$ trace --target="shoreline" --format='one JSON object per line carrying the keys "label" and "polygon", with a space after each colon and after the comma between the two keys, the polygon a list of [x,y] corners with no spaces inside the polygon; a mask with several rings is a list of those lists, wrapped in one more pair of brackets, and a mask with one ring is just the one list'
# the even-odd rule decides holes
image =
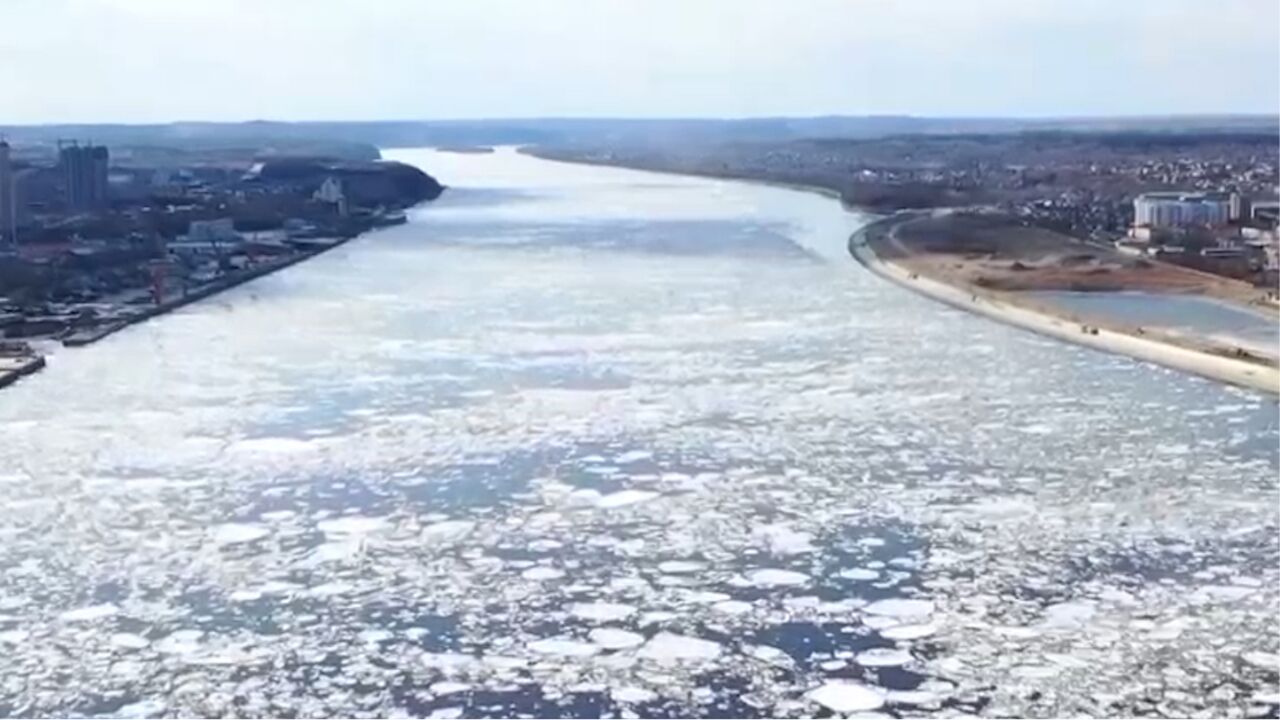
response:
{"label": "shoreline", "polygon": [[[1005,295],[998,296],[978,288],[968,289],[918,274],[879,257],[867,241],[866,231],[878,223],[873,223],[857,231],[849,240],[849,252],[863,267],[882,278],[944,304],[1009,325],[1074,344],[1126,356],[1224,383],[1280,396],[1280,368],[1228,357],[1111,328],[1086,325],[1058,314],[1026,306]],[[894,220],[886,217],[880,223]]]}
{"label": "shoreline", "polygon": [[895,217],[878,210],[848,204],[839,192],[824,187],[722,174],[670,171],[595,160],[577,160],[544,156],[521,147],[517,151],[545,161],[616,168],[659,174],[751,183],[814,193],[837,200],[843,209],[875,218],[848,239],[849,254],[867,270],[888,281],[947,305],[1009,325],[1074,344],[1129,357],[1228,384],[1280,397],[1280,369],[1273,366],[1250,362],[1110,328],[1087,326],[1057,314],[1019,304],[1006,297],[993,297],[989,291],[977,288],[971,290],[917,275],[877,256],[864,240],[866,231]]}
{"label": "shoreline", "polygon": [[188,305],[213,296],[325,253],[379,227],[346,238],[339,238],[329,245],[301,252],[277,262],[267,263],[238,272],[233,276],[224,276],[201,286],[182,296],[151,306],[131,317],[70,334],[60,340],[62,346],[76,348],[91,345],[130,326],[167,314]]}
{"label": "shoreline", "polygon": [[[197,288],[185,295],[146,308],[130,317],[74,332],[58,339],[50,339],[49,342],[58,343],[67,348],[81,348],[96,343],[129,327],[172,312],[186,306],[214,296],[315,257],[381,228],[376,226],[349,237],[339,237],[331,244],[300,252],[277,262],[268,263],[241,271],[233,276],[225,276]],[[36,353],[28,364],[19,370],[0,372],[0,389],[10,386],[22,378],[46,368],[46,354]]]}

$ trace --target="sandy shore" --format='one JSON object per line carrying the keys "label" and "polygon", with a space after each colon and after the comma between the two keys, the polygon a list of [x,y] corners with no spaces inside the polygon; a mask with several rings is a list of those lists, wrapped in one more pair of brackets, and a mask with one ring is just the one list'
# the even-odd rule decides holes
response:
{"label": "sandy shore", "polygon": [[1047,336],[1100,350],[1117,353],[1231,384],[1280,395],[1280,369],[1255,362],[1234,359],[1106,328],[1094,327],[1086,333],[1078,322],[1031,309],[994,294],[961,288],[919,275],[878,257],[862,239],[859,232],[850,242],[850,253],[862,264],[874,273],[928,297],[967,311]]}
{"label": "sandy shore", "polygon": [[[1197,349],[1107,328],[1093,327],[1093,332],[1085,333],[1078,321],[1058,316],[1041,307],[1033,309],[983,290],[967,289],[924,277],[878,257],[869,247],[859,241],[860,232],[850,239],[849,248],[854,258],[873,273],[934,299],[964,310],[1047,336],[1104,351],[1121,354],[1218,381],[1280,396],[1280,371],[1277,367],[1228,357]],[[824,187],[723,174],[680,172],[595,160],[577,159],[541,155],[531,148],[522,147],[520,151],[550,162],[617,167],[656,174],[681,175],[760,184],[820,194],[836,200],[849,209],[875,214],[874,210],[848,206],[838,192]]]}

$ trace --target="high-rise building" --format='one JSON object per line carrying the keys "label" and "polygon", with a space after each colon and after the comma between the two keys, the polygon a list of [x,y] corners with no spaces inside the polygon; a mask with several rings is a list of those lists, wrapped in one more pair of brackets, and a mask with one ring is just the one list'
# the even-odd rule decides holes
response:
{"label": "high-rise building", "polygon": [[89,211],[104,209],[107,203],[109,153],[106,147],[100,146],[70,144],[59,149],[59,165],[62,171],[68,207],[75,211]]}
{"label": "high-rise building", "polygon": [[1229,196],[1223,193],[1152,192],[1141,195],[1134,200],[1135,220],[1134,227],[1168,228],[1173,227],[1204,226],[1215,227],[1227,224],[1231,210]]}
{"label": "high-rise building", "polygon": [[10,155],[10,145],[0,138],[0,248],[6,248],[16,244],[16,229],[17,211],[15,205],[16,195]]}

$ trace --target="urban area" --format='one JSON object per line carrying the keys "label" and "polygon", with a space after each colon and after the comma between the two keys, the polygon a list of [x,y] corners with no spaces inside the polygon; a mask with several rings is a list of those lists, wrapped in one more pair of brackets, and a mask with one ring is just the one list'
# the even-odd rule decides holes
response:
{"label": "urban area", "polygon": [[750,178],[823,187],[838,192],[849,205],[887,213],[903,209],[962,208],[1000,215],[1118,250],[1250,282],[1266,292],[1277,284],[1278,257],[1277,216],[1280,211],[1280,177],[1277,166],[1280,138],[1274,131],[1191,130],[1154,132],[1128,129],[1119,131],[1056,130],[997,133],[908,134],[866,139],[843,138],[706,144],[629,145],[583,144],[535,150],[548,157],[717,176]]}
{"label": "urban area", "polygon": [[414,166],[376,160],[377,150],[369,146],[354,156],[310,156],[237,149],[126,148],[118,154],[104,145],[74,140],[18,145],[0,139],[0,388],[44,366],[45,343],[76,346],[94,342],[126,326],[273,271],[333,247],[371,228],[403,222],[406,207],[439,196],[443,187]]}

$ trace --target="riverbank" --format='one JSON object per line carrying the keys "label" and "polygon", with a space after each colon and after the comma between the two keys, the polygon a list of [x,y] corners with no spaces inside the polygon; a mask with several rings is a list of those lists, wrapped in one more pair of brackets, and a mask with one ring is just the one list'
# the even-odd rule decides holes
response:
{"label": "riverbank", "polygon": [[[154,305],[141,308],[137,312],[90,327],[78,329],[54,340],[69,348],[80,348],[100,341],[128,327],[168,313],[315,257],[378,228],[373,227],[363,232],[347,237],[335,238],[331,241],[290,255],[277,260],[264,262],[249,268],[232,272]],[[0,365],[0,388],[6,387],[26,376],[46,367],[46,358],[38,353]]]}
{"label": "riverbank", "polygon": [[271,261],[224,275],[211,282],[194,288],[179,296],[146,308],[131,316],[90,328],[78,330],[62,338],[61,343],[67,347],[83,347],[103,339],[127,327],[176,310],[184,306],[204,299],[307,260],[342,245],[364,233],[347,238],[337,238],[328,244],[294,254],[276,261]]}
{"label": "riverbank", "polygon": [[1047,336],[1100,350],[1116,353],[1230,384],[1280,395],[1280,369],[1273,360],[1253,357],[1228,357],[1236,351],[1229,347],[1149,332],[1139,333],[1114,326],[1088,325],[1056,313],[1041,305],[1019,300],[1016,294],[948,283],[919,273],[878,256],[868,238],[876,232],[889,232],[905,218],[895,216],[883,219],[860,230],[851,237],[849,247],[851,255],[868,270],[890,281],[948,305]]}
{"label": "riverbank", "polygon": [[[1047,336],[1100,350],[1121,354],[1229,384],[1280,396],[1280,369],[1274,359],[1255,357],[1234,347],[1152,330],[1137,331],[1096,322],[1084,324],[1041,303],[1015,297],[1017,293],[989,289],[967,284],[937,280],[880,257],[865,242],[866,234],[914,214],[906,212],[881,218],[860,230],[849,241],[849,252],[860,264],[881,277],[948,305]],[[536,148],[521,148],[520,152],[552,162],[622,168],[646,172],[748,182],[820,194],[840,201],[845,209],[873,214],[876,210],[852,205],[835,189],[812,185],[753,178],[730,173],[682,172],[588,158],[579,159],[538,152]]]}

